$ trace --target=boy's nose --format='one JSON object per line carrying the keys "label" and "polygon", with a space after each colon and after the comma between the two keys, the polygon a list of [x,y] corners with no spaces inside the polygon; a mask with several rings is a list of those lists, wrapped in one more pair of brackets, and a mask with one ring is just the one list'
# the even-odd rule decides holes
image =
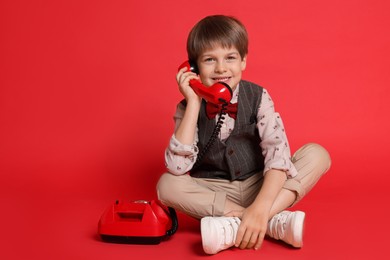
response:
{"label": "boy's nose", "polygon": [[218,73],[222,73],[226,72],[226,64],[223,63],[223,62],[219,62],[216,64],[215,71]]}

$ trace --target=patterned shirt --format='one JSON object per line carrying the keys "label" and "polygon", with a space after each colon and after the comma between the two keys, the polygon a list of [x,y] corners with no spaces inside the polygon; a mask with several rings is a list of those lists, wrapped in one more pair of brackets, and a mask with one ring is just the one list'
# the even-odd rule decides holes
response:
{"label": "patterned shirt", "polygon": [[[272,169],[276,169],[285,171],[288,177],[296,177],[297,171],[291,161],[291,153],[281,116],[275,110],[273,101],[267,90],[263,88],[262,100],[261,100],[257,115],[257,125],[261,141],[260,146],[265,160],[263,174]],[[169,172],[176,175],[181,175],[186,173],[191,169],[195,162],[199,151],[197,147],[198,137],[197,135],[198,129],[196,129],[195,139],[192,145],[185,145],[181,143],[172,135],[168,146],[165,152],[165,160],[166,166]],[[235,120],[226,114],[219,136],[220,140],[222,141],[228,138],[234,127]],[[175,127],[175,131],[180,124],[184,114],[185,108],[182,104],[178,104],[175,115],[174,114]],[[236,103],[238,98],[239,90],[239,84],[234,91],[231,103]],[[215,120],[219,120],[217,115]]]}

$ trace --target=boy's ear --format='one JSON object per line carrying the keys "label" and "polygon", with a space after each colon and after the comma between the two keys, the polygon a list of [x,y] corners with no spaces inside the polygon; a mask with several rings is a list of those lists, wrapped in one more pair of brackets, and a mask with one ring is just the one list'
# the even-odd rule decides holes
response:
{"label": "boy's ear", "polygon": [[246,67],[247,55],[243,57],[241,63],[241,70],[244,71]]}

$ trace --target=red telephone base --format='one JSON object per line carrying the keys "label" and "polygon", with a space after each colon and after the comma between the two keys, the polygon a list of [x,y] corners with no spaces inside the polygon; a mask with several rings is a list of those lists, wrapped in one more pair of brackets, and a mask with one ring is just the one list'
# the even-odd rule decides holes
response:
{"label": "red telephone base", "polygon": [[105,235],[101,235],[102,242],[103,241],[108,243],[127,244],[136,244],[143,245],[141,244],[150,245],[156,245],[158,244],[166,238],[165,236],[159,237],[137,237],[121,236]]}
{"label": "red telephone base", "polygon": [[158,244],[164,239],[172,235],[176,232],[178,225],[176,213],[174,209],[163,205],[158,201],[151,200],[153,201],[140,201],[124,202],[116,201],[112,206],[108,207],[99,220],[98,229],[98,233],[104,242],[138,244]]}

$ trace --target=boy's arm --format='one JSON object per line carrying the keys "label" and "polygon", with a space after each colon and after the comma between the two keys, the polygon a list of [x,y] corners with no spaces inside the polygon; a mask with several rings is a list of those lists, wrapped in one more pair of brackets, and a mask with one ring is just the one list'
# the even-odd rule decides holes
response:
{"label": "boy's arm", "polygon": [[262,141],[260,145],[262,149],[265,161],[264,178],[263,184],[255,200],[250,206],[243,210],[241,218],[242,222],[238,231],[236,241],[236,245],[242,248],[253,248],[258,249],[262,242],[267,229],[267,226],[273,204],[282,188],[287,178],[296,175],[296,170],[290,159],[290,151],[287,138],[280,115],[275,111],[274,104],[268,92],[264,88],[263,92],[261,104],[258,111],[258,126],[260,137]]}
{"label": "boy's arm", "polygon": [[189,85],[189,79],[197,78],[196,74],[189,72],[185,72],[187,68],[183,68],[178,73],[176,77],[180,92],[182,93],[187,103],[186,108],[181,104],[179,105],[175,114],[175,131],[165,152],[165,161],[168,171],[176,175],[184,174],[190,170],[195,162],[198,150],[196,146],[197,136],[197,124],[198,116],[201,104],[201,98],[195,94],[195,93]]}
{"label": "boy's arm", "polygon": [[[176,110],[174,118],[175,124],[175,128],[174,133],[171,137],[169,144],[165,151],[165,164],[169,173],[176,175],[181,175],[186,173],[190,171],[197,157],[198,149],[196,144],[198,139],[197,134],[197,126],[195,122],[195,129],[191,129],[191,121],[192,113],[188,113],[193,109],[186,110],[186,107],[180,102]],[[175,136],[178,134],[180,139]],[[184,140],[185,143],[181,142]]]}
{"label": "boy's arm", "polygon": [[195,132],[194,141],[189,144],[183,144],[177,139],[175,134],[181,125],[186,109],[182,103],[178,103],[174,117],[175,125],[174,133],[169,141],[168,147],[165,150],[165,164],[169,173],[176,175],[181,175],[187,173],[192,167],[196,159],[198,153],[198,149],[196,145],[198,138],[197,127],[195,128]]}
{"label": "boy's arm", "polygon": [[271,208],[275,200],[287,178],[286,173],[280,170],[271,169],[265,173],[263,184],[261,190],[252,204],[244,210],[240,227],[237,233],[236,241],[235,245],[240,247],[241,249],[248,248],[252,248],[259,249],[261,245],[267,230],[267,225]]}
{"label": "boy's arm", "polygon": [[263,152],[264,160],[264,173],[272,169],[279,169],[285,171],[288,177],[296,177],[297,172],[291,160],[291,153],[289,144],[284,125],[280,114],[275,111],[274,103],[268,91],[264,89],[263,91],[262,98],[257,117],[258,122],[257,125],[261,141],[260,145]]}
{"label": "boy's arm", "polygon": [[179,70],[176,76],[177,81],[180,91],[186,100],[187,104],[183,117],[179,126],[176,128],[175,133],[176,139],[183,144],[189,145],[194,143],[195,136],[198,117],[199,112],[201,104],[201,98],[198,96],[196,94],[190,86],[189,83],[191,79],[198,79],[198,76],[194,73],[186,70],[188,68],[183,68]]}
{"label": "boy's arm", "polygon": [[201,103],[197,100],[188,100],[184,115],[180,123],[175,132],[175,136],[177,140],[181,143],[185,145],[191,145],[194,143],[196,131],[197,121]]}

